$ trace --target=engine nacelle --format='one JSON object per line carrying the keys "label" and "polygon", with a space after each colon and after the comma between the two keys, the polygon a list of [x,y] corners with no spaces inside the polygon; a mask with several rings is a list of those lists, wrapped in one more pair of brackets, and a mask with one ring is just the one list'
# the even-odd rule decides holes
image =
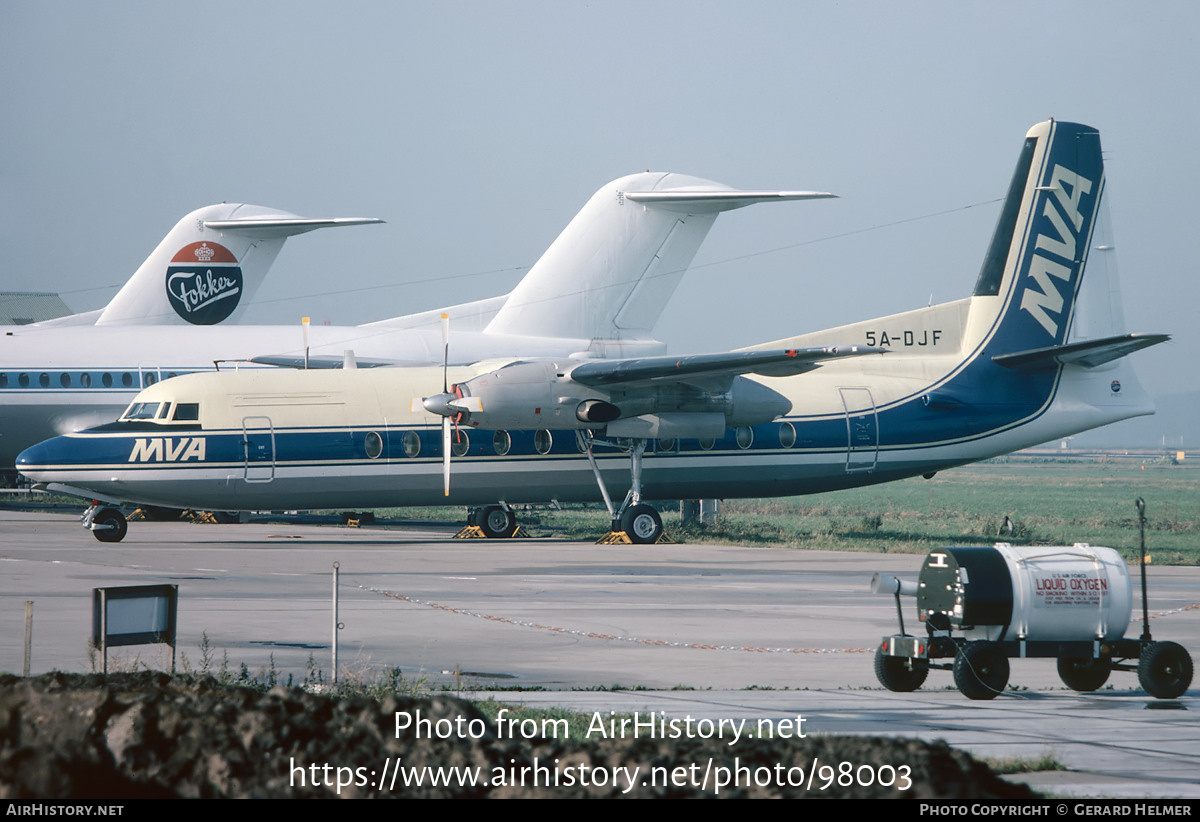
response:
{"label": "engine nacelle", "polygon": [[[664,425],[679,436],[719,437],[726,427],[748,426],[772,421],[789,412],[792,404],[783,395],[755,381],[739,376],[730,378],[728,390],[709,390],[700,386],[674,381],[662,384],[648,383],[599,387],[585,385],[570,378],[569,370],[574,364],[546,360],[514,363],[454,386],[462,400],[447,399],[447,409],[464,413],[460,421],[473,426],[500,429],[599,429],[613,423],[618,436],[644,436],[630,432],[644,430],[663,436]],[[647,426],[635,425],[636,419],[647,419]]]}

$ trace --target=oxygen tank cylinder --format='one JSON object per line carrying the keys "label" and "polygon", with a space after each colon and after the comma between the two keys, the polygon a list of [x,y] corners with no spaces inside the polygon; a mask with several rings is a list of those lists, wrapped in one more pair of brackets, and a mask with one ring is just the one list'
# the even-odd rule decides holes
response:
{"label": "oxygen tank cylinder", "polygon": [[918,610],[921,621],[947,622],[968,639],[1005,640],[1066,641],[1120,638],[1130,623],[1132,592],[1128,567],[1114,549],[1080,543],[1073,546],[1016,547],[1001,542],[991,547],[950,547],[931,551],[924,560],[918,582]]}

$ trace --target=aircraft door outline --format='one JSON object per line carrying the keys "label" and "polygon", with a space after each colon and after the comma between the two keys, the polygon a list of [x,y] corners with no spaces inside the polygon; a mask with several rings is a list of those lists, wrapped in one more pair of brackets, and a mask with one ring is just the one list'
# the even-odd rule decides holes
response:
{"label": "aircraft door outline", "polygon": [[845,469],[847,473],[873,472],[877,466],[878,448],[878,416],[872,393],[869,388],[838,388],[845,412],[847,432],[847,456]]}
{"label": "aircraft door outline", "polygon": [[275,437],[271,418],[264,416],[249,416],[243,418],[244,480],[249,483],[253,482],[262,483],[271,482],[275,476]]}

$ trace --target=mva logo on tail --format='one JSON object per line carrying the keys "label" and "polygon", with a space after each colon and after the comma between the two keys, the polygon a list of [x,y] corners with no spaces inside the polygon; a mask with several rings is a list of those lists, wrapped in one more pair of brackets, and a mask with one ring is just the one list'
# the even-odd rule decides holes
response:
{"label": "mva logo on tail", "polygon": [[1022,274],[1018,310],[1030,318],[1050,337],[1049,343],[1063,343],[1082,270],[1086,263],[1103,187],[1103,169],[1098,132],[1088,127],[1070,123],[1046,123],[1050,132],[1046,155],[1036,172],[1040,177],[1033,193],[1041,200],[1031,210],[1029,232],[1019,270]]}
{"label": "mva logo on tail", "polygon": [[[1049,314],[1061,315],[1064,301],[1060,288],[1051,277],[1070,285],[1072,277],[1072,266],[1077,260],[1078,234],[1084,223],[1084,216],[1081,212],[1081,200],[1092,191],[1094,182],[1059,165],[1054,166],[1049,186],[1054,195],[1045,199],[1043,214],[1050,222],[1054,236],[1042,232],[1036,237],[1033,259],[1028,274],[1036,283],[1027,284],[1022,295],[1020,308],[1030,313],[1052,338],[1058,338],[1061,327],[1061,316],[1053,318]],[[1066,261],[1066,266],[1046,255],[1052,255]],[[1089,204],[1089,215],[1094,212],[1095,198]]]}

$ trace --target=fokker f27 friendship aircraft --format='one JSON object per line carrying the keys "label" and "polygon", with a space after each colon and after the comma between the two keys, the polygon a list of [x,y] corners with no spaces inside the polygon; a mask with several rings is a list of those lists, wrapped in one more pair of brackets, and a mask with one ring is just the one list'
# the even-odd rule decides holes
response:
{"label": "fokker f27 friendship aircraft", "polygon": [[42,440],[115,419],[141,389],[170,376],[214,369],[214,362],[258,358],[258,363],[342,367],[346,351],[353,351],[359,365],[434,364],[442,362],[438,314],[449,313],[455,322],[455,361],[467,364],[487,357],[562,356],[580,351],[597,357],[663,353],[666,347],[651,337],[654,324],[719,212],[757,203],[832,197],[825,192],[745,191],[678,174],[641,173],[614,180],[596,193],[510,294],[358,326],[328,327],[232,325],[262,280],[287,236],[321,227],[381,221],[355,218],[313,220],[257,206],[217,204],[183,217],[105,309],[34,325],[0,327],[0,473],[12,466],[19,451]]}
{"label": "fokker f27 friendship aircraft", "polygon": [[[598,358],[586,355],[480,362],[466,368],[423,368],[199,375],[166,381],[143,391],[118,422],[39,444],[19,455],[18,469],[43,486],[103,501],[223,509],[375,507],[450,503],[481,506],[475,521],[490,535],[510,534],[515,524],[507,502],[609,500],[609,485],[631,489],[613,517],[634,542],[651,542],[662,532],[658,513],[643,500],[787,495],[839,489],[932,473],[1153,411],[1124,356],[1168,337],[1125,333],[1107,225],[1103,165],[1098,132],[1088,126],[1050,121],[1029,130],[993,237],[970,298],[727,353],[677,357]],[[86,521],[100,540],[120,539],[126,528],[119,511],[95,506]]]}

